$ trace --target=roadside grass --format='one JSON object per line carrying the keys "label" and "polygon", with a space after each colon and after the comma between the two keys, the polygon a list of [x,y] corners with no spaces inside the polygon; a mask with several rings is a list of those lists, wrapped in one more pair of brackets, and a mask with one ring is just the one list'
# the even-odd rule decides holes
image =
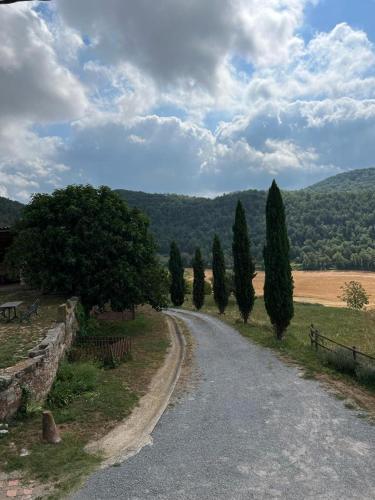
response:
{"label": "roadside grass", "polygon": [[21,323],[16,319],[10,322],[0,319],[0,369],[6,368],[15,364],[23,359],[27,358],[27,353],[44,338],[47,330],[52,327],[53,322],[57,320],[57,309],[59,305],[65,302],[65,298],[61,296],[51,295],[44,295],[40,296],[38,292],[25,290],[20,288],[14,288],[10,290],[6,287],[0,287],[0,304],[10,301],[20,301],[25,302],[20,306],[20,311],[24,309],[33,302],[38,296],[40,300],[39,316],[33,316],[30,321]]}
{"label": "roadside grass", "polygon": [[[202,312],[208,313],[219,318],[238,330],[244,336],[266,347],[276,350],[282,355],[305,367],[305,376],[311,378],[318,373],[325,373],[334,378],[338,378],[351,383],[356,383],[352,377],[338,372],[328,365],[323,355],[312,349],[309,334],[309,329],[312,322],[321,333],[334,340],[349,346],[355,346],[361,351],[370,355],[375,355],[375,315],[370,312],[355,311],[341,308],[326,307],[318,304],[295,303],[295,315],[282,343],[276,339],[264,306],[263,298],[257,298],[249,323],[244,326],[239,314],[234,297],[231,297],[225,315],[219,316],[212,296],[206,296]],[[190,296],[182,307],[187,309],[194,310]]]}
{"label": "roadside grass", "polygon": [[[58,445],[48,445],[41,441],[41,408],[31,406],[29,413],[25,418],[18,418],[11,422],[8,435],[0,439],[0,468],[7,472],[19,470],[25,478],[53,484],[56,497],[73,487],[100,463],[101,457],[86,453],[84,447],[90,441],[95,440],[106,434],[119,422],[129,415],[141,396],[146,393],[152,377],[163,361],[169,343],[166,323],[163,315],[145,307],[138,314],[136,320],[127,322],[102,322],[98,327],[103,335],[110,330],[112,335],[128,335],[132,337],[132,356],[130,360],[113,369],[105,369],[92,362],[62,362],[56,381],[44,408],[51,410],[62,435],[62,443]],[[20,457],[21,448],[26,448],[29,452],[28,456]]]}

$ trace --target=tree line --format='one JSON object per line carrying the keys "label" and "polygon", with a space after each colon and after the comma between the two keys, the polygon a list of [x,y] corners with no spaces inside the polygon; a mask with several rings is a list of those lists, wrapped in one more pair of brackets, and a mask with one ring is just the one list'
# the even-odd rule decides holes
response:
{"label": "tree line", "polygon": [[[264,295],[265,306],[277,338],[281,340],[294,314],[293,301],[293,281],[290,260],[290,250],[287,230],[285,210],[281,192],[274,180],[267,194],[265,215],[266,223],[266,240],[263,250],[263,254],[265,274]],[[243,321],[247,323],[253,309],[256,297],[253,282],[256,275],[245,211],[242,202],[238,200],[235,213],[234,223],[232,227],[232,255],[234,278],[234,293],[237,305]],[[226,268],[225,257],[219,236],[215,233],[211,246],[213,281],[213,296],[220,314],[224,314],[229,300],[230,290]],[[184,264],[177,242],[173,241],[170,245],[169,263],[170,281],[170,294],[171,302],[176,306],[181,306],[185,299],[186,285],[184,277]],[[205,276],[205,267],[200,247],[196,247],[192,264],[194,276],[192,297],[193,303],[197,310],[201,309],[204,304],[205,296],[204,290]]]}
{"label": "tree line", "polygon": [[[294,268],[305,270],[323,270],[330,269],[375,271],[375,198],[370,183],[367,190],[335,191],[323,191],[303,190],[292,192],[283,192],[291,249],[290,257]],[[257,270],[263,268],[263,248],[266,236],[265,211],[267,193],[263,191],[250,190],[237,193],[227,194],[214,199],[197,198],[175,195],[157,195],[127,191],[119,191],[130,205],[139,207],[149,216],[151,223],[150,228],[155,236],[161,256],[168,258],[170,241],[176,241],[180,249],[185,264],[190,263],[196,247],[200,246],[204,255],[211,253],[211,245],[215,233],[220,234],[222,246],[228,266],[232,265],[232,250],[231,218],[238,199],[243,203],[252,233],[252,253]]]}

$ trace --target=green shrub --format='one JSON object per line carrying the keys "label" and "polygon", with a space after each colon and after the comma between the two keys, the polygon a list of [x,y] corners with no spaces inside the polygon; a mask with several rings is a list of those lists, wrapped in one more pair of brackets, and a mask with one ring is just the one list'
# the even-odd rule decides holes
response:
{"label": "green shrub", "polygon": [[59,408],[67,406],[80,394],[94,390],[96,386],[99,373],[99,369],[95,364],[87,362],[81,363],[71,363],[64,361],[60,366],[54,383],[51,391],[48,397],[48,403],[50,407],[59,407]]}
{"label": "green shrub", "polygon": [[375,366],[365,363],[367,364],[358,364],[357,368],[355,373],[357,378],[360,383],[373,387],[375,387]]}
{"label": "green shrub", "polygon": [[212,295],[212,286],[210,282],[209,281],[205,281],[204,284],[204,295]]}
{"label": "green shrub", "polygon": [[78,302],[76,309],[76,317],[79,325],[79,329],[78,336],[85,336],[94,335],[98,334],[99,326],[97,319],[86,316],[85,312],[81,304]]}
{"label": "green shrub", "polygon": [[354,376],[355,375],[358,364],[353,358],[353,354],[349,351],[343,348],[338,348],[333,351],[328,351],[323,355],[325,360],[327,364],[334,368],[338,371]]}

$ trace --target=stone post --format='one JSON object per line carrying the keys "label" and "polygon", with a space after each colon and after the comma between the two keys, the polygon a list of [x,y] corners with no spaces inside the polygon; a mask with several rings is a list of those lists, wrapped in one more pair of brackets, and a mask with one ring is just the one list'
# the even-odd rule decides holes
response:
{"label": "stone post", "polygon": [[51,444],[57,444],[61,442],[61,438],[57,427],[54,420],[52,413],[49,411],[43,411],[42,422],[43,440]]}

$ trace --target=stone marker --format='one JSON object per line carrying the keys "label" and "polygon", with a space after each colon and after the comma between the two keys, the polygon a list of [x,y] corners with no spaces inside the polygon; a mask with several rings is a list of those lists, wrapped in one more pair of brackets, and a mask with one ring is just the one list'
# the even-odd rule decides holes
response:
{"label": "stone marker", "polygon": [[44,411],[43,414],[42,424],[43,432],[43,440],[51,444],[57,444],[61,442],[61,438],[53,417],[52,413],[49,411]]}

